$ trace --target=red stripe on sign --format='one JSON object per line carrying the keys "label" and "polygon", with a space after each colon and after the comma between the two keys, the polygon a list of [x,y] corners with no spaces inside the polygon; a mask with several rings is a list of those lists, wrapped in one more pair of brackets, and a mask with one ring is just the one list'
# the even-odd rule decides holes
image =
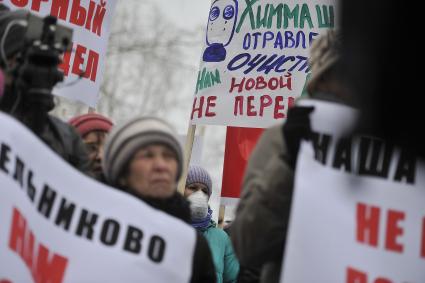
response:
{"label": "red stripe on sign", "polygon": [[223,176],[221,197],[235,198],[239,198],[241,190],[242,180],[248,160],[258,140],[264,129],[256,128],[227,127],[226,138],[225,152],[223,170]]}

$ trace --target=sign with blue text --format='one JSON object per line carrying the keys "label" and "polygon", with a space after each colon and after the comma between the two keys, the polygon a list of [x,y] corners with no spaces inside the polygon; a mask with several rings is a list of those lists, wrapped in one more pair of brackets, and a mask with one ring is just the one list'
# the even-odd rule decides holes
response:
{"label": "sign with blue text", "polygon": [[200,67],[198,74],[191,116],[192,124],[209,124],[233,126],[265,128],[285,119],[288,110],[301,95],[310,72],[307,60],[312,41],[328,29],[334,28],[337,22],[335,0],[310,0],[306,1],[296,0],[287,1],[275,0],[213,0],[210,9]]}

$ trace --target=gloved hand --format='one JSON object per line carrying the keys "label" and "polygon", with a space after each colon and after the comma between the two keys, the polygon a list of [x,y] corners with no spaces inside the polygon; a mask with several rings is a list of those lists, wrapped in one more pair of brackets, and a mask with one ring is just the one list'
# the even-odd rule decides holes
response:
{"label": "gloved hand", "polygon": [[312,132],[310,122],[310,114],[314,109],[314,107],[295,106],[288,110],[287,119],[285,123],[283,124],[282,129],[283,138],[286,143],[288,149],[288,153],[285,159],[288,163],[292,169],[295,169],[296,163],[297,158],[301,140],[310,140],[312,136]]}

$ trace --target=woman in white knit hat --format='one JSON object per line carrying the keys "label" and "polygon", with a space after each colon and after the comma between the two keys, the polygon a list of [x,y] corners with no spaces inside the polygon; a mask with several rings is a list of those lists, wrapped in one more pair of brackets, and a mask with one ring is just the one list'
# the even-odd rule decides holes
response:
{"label": "woman in white knit hat", "polygon": [[[176,191],[178,181],[181,175],[183,158],[182,151],[173,128],[162,119],[147,117],[141,117],[129,121],[123,125],[113,128],[105,144],[103,164],[103,170],[106,180],[110,185],[130,194],[151,206],[190,224],[190,210],[188,202]],[[209,248],[205,239],[197,232],[197,240],[194,257],[191,282],[216,282],[214,269]]]}

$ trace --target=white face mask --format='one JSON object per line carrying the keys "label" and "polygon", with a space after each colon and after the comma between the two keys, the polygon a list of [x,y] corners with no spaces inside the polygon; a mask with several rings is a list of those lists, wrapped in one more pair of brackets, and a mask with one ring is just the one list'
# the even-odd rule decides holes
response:
{"label": "white face mask", "polygon": [[190,202],[191,216],[192,220],[201,220],[205,218],[207,216],[208,212],[208,196],[203,192],[199,190],[189,196],[188,199]]}

